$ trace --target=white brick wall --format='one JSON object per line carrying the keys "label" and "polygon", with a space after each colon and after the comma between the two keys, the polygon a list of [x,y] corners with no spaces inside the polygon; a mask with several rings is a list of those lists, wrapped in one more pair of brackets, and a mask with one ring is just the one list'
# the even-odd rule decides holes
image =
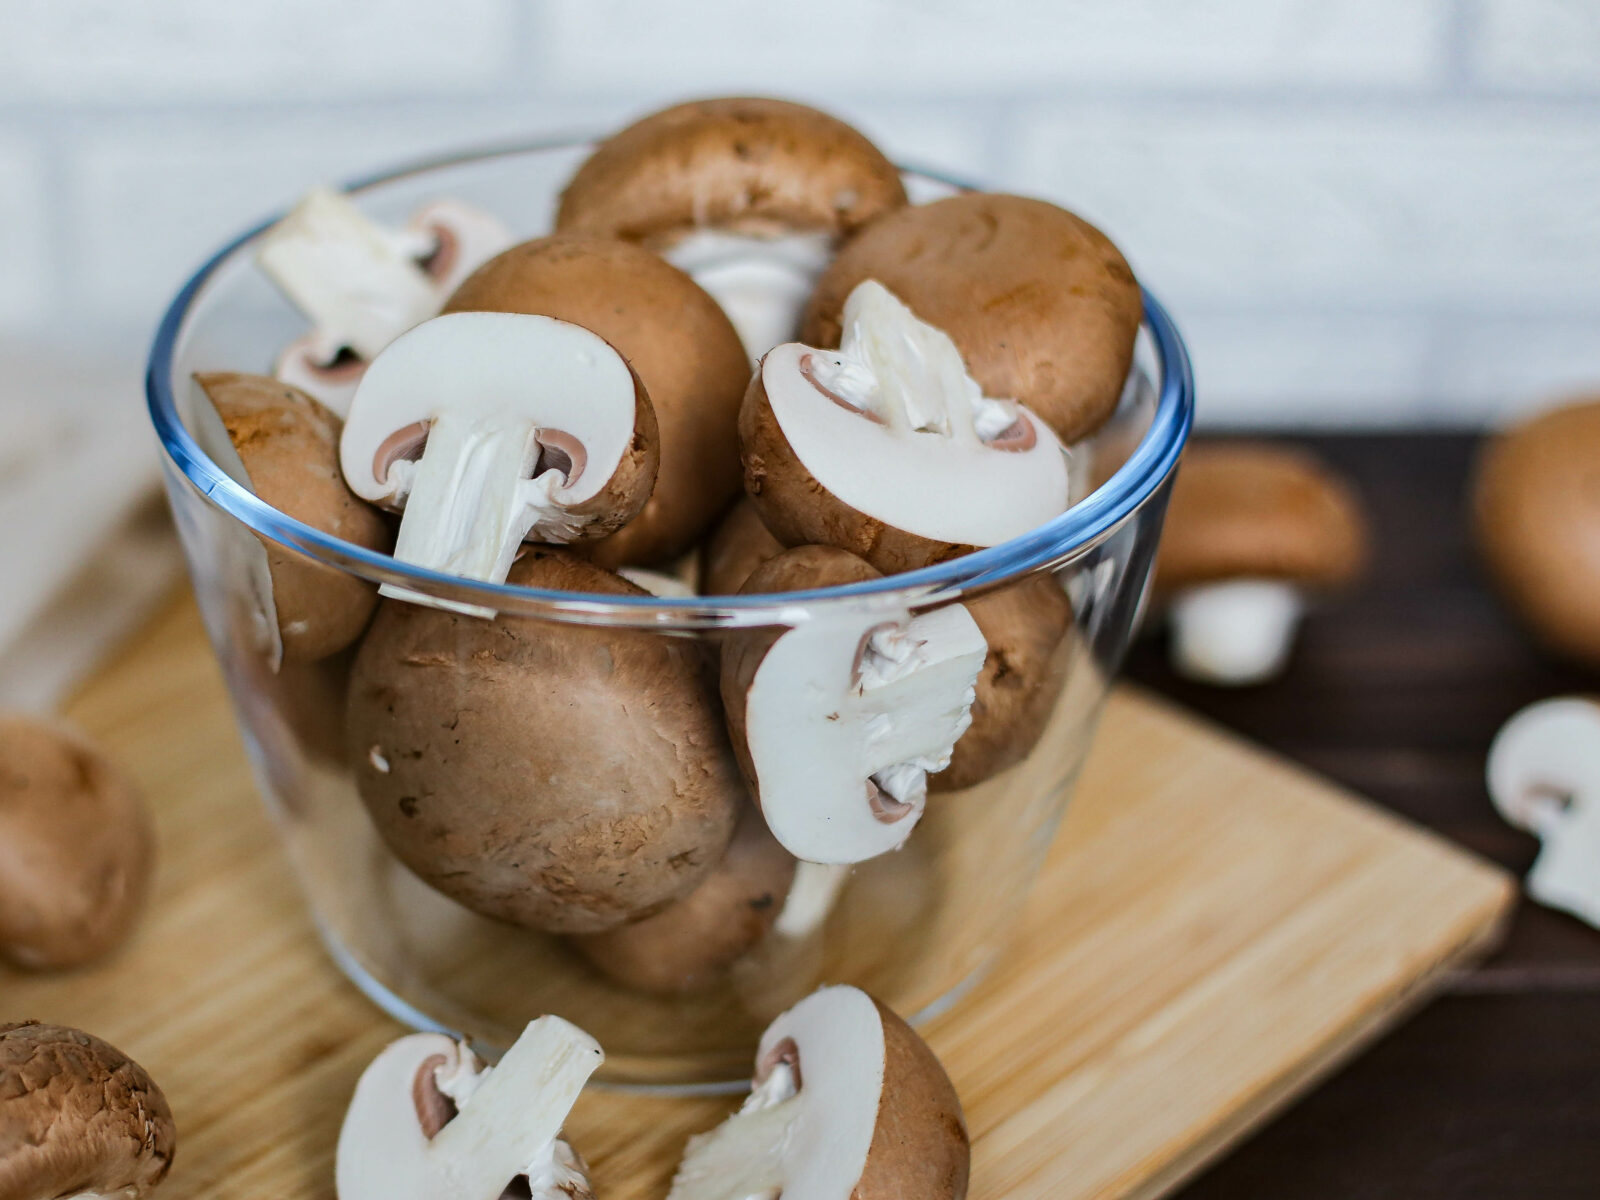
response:
{"label": "white brick wall", "polygon": [[1477,423],[1533,402],[1548,389],[1600,384],[1600,4],[1592,0],[880,0],[813,0],[803,7],[736,0],[453,0],[446,6],[407,0],[141,0],[0,0],[0,339],[93,342],[134,356],[175,283],[222,237],[323,179],[344,177],[453,145],[601,126],[685,95],[752,89],[815,101],[858,123],[899,157],[1062,200],[1105,225],[1176,313],[1194,345],[1205,419],[1221,424]]}

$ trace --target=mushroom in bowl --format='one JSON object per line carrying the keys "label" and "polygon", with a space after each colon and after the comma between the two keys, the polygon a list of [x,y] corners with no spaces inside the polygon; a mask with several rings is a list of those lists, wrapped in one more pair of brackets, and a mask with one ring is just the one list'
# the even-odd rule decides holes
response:
{"label": "mushroom in bowl", "polygon": [[797,333],[800,313],[837,245],[869,222],[907,203],[899,171],[867,138],[845,123],[813,108],[782,100],[740,97],[692,101],[650,115],[601,142],[564,189],[557,218],[557,230],[641,242],[687,272],[719,302],[735,324],[751,362]]}

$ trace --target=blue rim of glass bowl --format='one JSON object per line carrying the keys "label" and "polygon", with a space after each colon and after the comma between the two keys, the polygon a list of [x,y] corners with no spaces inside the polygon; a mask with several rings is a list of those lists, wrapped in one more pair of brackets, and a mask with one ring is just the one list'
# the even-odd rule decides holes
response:
{"label": "blue rim of glass bowl", "polygon": [[[1144,290],[1144,326],[1153,342],[1160,375],[1160,391],[1151,424],[1130,457],[1107,481],[1056,519],[1010,541],[944,563],[864,583],[828,589],[744,596],[671,598],[575,593],[479,582],[410,565],[328,535],[272,508],[235,480],[207,455],[179,417],[171,377],[176,349],[193,302],[220,266],[279,219],[276,215],[232,239],[201,266],[179,291],[159,323],[148,361],[146,388],[149,412],[165,452],[190,483],[210,503],[260,536],[330,565],[375,581],[403,585],[428,594],[509,613],[623,626],[689,629],[791,623],[834,601],[872,598],[919,608],[963,595],[1064,561],[1100,542],[1146,501],[1175,468],[1193,421],[1193,382],[1189,359],[1179,332],[1160,302]],[[436,157],[354,182],[347,190],[358,192],[419,174],[494,158],[574,149],[589,139],[559,138]],[[913,173],[960,189],[970,186],[937,172],[915,169]]]}

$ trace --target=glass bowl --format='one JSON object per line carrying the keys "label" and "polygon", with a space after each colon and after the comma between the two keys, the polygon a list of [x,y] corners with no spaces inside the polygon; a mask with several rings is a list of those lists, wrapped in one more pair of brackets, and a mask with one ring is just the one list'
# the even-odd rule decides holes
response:
{"label": "glass bowl", "polygon": [[[1055,831],[1143,602],[1173,472],[1192,420],[1192,378],[1181,339],[1162,307],[1147,294],[1135,362],[1115,419],[1074,452],[1082,497],[1061,517],[1011,542],[932,567],[836,590],[678,599],[579,594],[473,582],[409,566],[322,533],[267,506],[208,453],[204,403],[191,375],[208,370],[268,371],[276,350],[304,331],[304,322],[253,264],[261,225],[223,247],[183,287],[158,327],[147,375],[148,407],[161,443],[165,484],[208,633],[225,676],[260,791],[283,838],[317,927],[337,965],[382,1008],[405,1023],[468,1038],[490,1055],[509,1044],[532,1016],[556,1012],[586,1027],[608,1051],[602,1080],[662,1088],[716,1088],[744,1078],[758,1034],[775,1015],[822,983],[855,983],[916,1022],[954,1005],[1003,950]],[[963,603],[994,606],[1044,596],[1062,615],[1054,629],[1010,657],[989,652],[989,666],[1015,688],[1012,765],[963,790],[936,792],[903,848],[846,868],[800,865],[764,936],[689,992],[665,995],[629,987],[596,970],[568,939],[479,915],[421,881],[390,852],[361,797],[367,747],[347,744],[346,716],[355,648],[318,662],[275,665],[263,639],[259,579],[265,546],[339,574],[492,610],[522,637],[561,638],[577,626],[616,645],[714,660],[731,641],[839,621],[865,627]],[[570,141],[464,154],[378,176],[350,189],[361,206],[378,219],[398,221],[424,201],[448,195],[486,207],[526,238],[548,230],[558,191],[589,145]],[[593,724],[630,720],[626,710],[592,705],[591,725],[530,729],[532,739],[611,736]],[[914,201],[951,193],[960,186],[926,173],[905,173]]]}

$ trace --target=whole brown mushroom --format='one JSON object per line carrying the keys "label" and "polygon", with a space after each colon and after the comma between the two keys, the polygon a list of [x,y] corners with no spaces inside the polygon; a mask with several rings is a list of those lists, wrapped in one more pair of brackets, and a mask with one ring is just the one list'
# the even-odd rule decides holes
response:
{"label": "whole brown mushroom", "polygon": [[55,969],[75,967],[105,955],[128,938],[143,909],[153,869],[156,843],[151,818],[136,787],[101,751],[78,734],[35,718],[0,714],[0,957],[24,968]]}
{"label": "whole brown mushroom", "polygon": [[1235,686],[1261,682],[1282,670],[1306,599],[1347,586],[1360,575],[1368,555],[1368,532],[1359,499],[1348,483],[1307,452],[1266,442],[1194,443],[1186,450],[1171,494],[1153,580],[1156,601],[1166,609],[1172,632],[1171,653],[1175,671],[1201,681]]}
{"label": "whole brown mushroom", "polygon": [[805,105],[774,99],[735,97],[686,102],[647,116],[601,142],[562,192],[557,230],[640,242],[691,274],[722,305],[738,329],[751,361],[795,335],[802,307],[837,244],[870,221],[907,203],[899,171],[865,136],[836,118]]}
{"label": "whole brown mushroom", "polygon": [[725,968],[746,953],[767,933],[782,912],[797,863],[773,838],[756,808],[747,805],[721,863],[688,895],[654,914],[610,930],[570,938],[572,946],[603,975],[625,986],[650,993],[667,994],[693,991],[719,981]]}
{"label": "whole brown mushroom", "polygon": [[1093,433],[1115,410],[1130,367],[1142,310],[1141,289],[1121,252],[1100,231],[1072,213],[1044,201],[1011,195],[973,192],[899,210],[880,219],[847,244],[822,276],[807,309],[800,340],[822,348],[840,345],[845,304],[854,289],[865,280],[875,279],[904,301],[919,318],[949,334],[985,396],[1010,398],[1037,413],[1069,445]]}
{"label": "whole brown mushroom", "polygon": [[639,246],[597,238],[561,236],[527,242],[503,252],[473,273],[449,299],[444,312],[489,311],[542,315],[577,324],[603,337],[629,362],[649,395],[659,432],[660,458],[653,491],[640,513],[615,533],[585,548],[585,553],[604,566],[650,565],[670,560],[689,550],[739,490],[740,472],[737,432],[738,411],[751,373],[736,333],[713,299],[681,271]]}
{"label": "whole brown mushroom", "polygon": [[176,1131],[165,1095],[141,1066],[101,1039],[69,1027],[27,1021],[0,1025],[0,1196],[7,1200],[55,1200],[60,1197],[113,1197],[141,1200],[165,1178],[175,1153]]}
{"label": "whole brown mushroom", "polygon": [[1482,453],[1472,487],[1472,508],[1477,545],[1503,598],[1538,640],[1557,654],[1591,667],[1600,667],[1600,397],[1578,399],[1524,421],[1493,438]]}
{"label": "whole brown mushroom", "polygon": [[[396,856],[434,888],[481,914],[550,932],[591,933],[635,920],[691,893],[721,861],[745,797],[701,646],[657,634],[505,617],[492,622],[399,601],[385,601],[362,644],[352,672],[348,743],[357,786],[376,827]],[[530,546],[508,576],[513,585],[616,595],[644,595],[644,590],[565,551]]]}
{"label": "whole brown mushroom", "polygon": [[[227,372],[208,372],[194,376],[220,420],[250,489],[271,507],[322,532],[369,549],[386,552],[394,540],[381,514],[349,491],[338,459],[342,420],[301,390],[269,377]],[[325,658],[351,645],[369,622],[377,602],[376,588],[361,579],[300,556],[273,543],[263,541],[277,638],[281,641],[283,661],[305,663]]]}

